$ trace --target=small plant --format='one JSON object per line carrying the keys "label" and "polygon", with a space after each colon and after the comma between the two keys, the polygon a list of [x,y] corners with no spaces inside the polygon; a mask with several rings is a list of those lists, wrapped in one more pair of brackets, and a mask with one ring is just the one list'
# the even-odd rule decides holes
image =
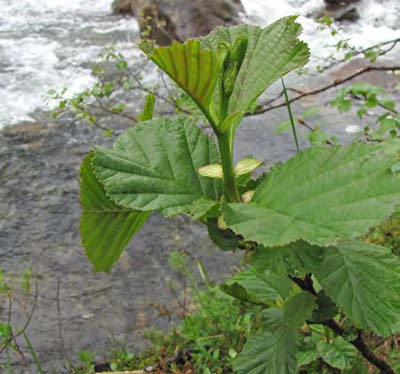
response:
{"label": "small plant", "polygon": [[[116,139],[113,149],[95,147],[83,161],[81,172],[81,190],[82,216],[80,225],[83,245],[95,271],[109,271],[131,239],[154,211],[168,217],[184,214],[207,225],[210,237],[221,250],[243,249],[251,267],[229,280],[220,287],[223,292],[243,302],[255,305],[260,309],[257,315],[263,321],[261,330],[250,332],[243,350],[233,360],[233,370],[239,374],[294,373],[303,365],[319,360],[340,370],[350,369],[359,363],[361,356],[371,365],[386,373],[394,373],[388,362],[376,355],[365,342],[366,333],[387,337],[400,332],[400,260],[386,247],[365,242],[362,237],[391,215],[400,198],[400,141],[392,135],[379,142],[356,142],[347,146],[319,145],[303,150],[293,158],[264,172],[261,177],[253,179],[252,172],[264,164],[250,157],[233,164],[233,148],[235,132],[246,112],[272,83],[290,71],[306,64],[309,57],[308,45],[296,39],[301,30],[294,17],[286,17],[265,28],[247,25],[217,29],[205,37],[158,48],[145,41],[141,49],[191,97],[213,130],[217,145],[187,116],[150,119],[131,128]],[[306,342],[311,353],[305,358],[304,350]],[[304,341],[304,332],[310,337]]]}
{"label": "small plant", "polygon": [[[33,363],[38,373],[44,373],[37,355],[28,336],[27,331],[35,310],[38,295],[37,292],[37,283],[33,294],[32,290],[33,276],[32,271],[28,269],[20,275],[5,273],[0,267],[0,318],[0,353],[1,357],[6,357],[6,361],[0,360],[0,369],[7,373],[13,373],[13,363],[18,360],[28,371],[30,367],[29,360],[33,360]],[[30,353],[31,357],[27,357],[26,350]]]}

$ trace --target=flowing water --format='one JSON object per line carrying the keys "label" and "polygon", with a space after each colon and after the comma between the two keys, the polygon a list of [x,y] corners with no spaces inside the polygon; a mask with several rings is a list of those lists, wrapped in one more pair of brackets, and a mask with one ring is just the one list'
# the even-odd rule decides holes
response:
{"label": "flowing water", "polygon": [[[35,110],[44,108],[43,95],[50,89],[59,89],[67,87],[69,95],[93,84],[94,80],[90,70],[90,62],[94,60],[102,47],[113,44],[133,60],[139,56],[135,47],[138,35],[137,23],[131,18],[111,16],[111,0],[0,0],[0,127],[25,121],[35,121]],[[322,0],[242,0],[249,20],[265,25],[287,14],[299,14],[305,31],[302,37],[308,42],[316,58],[327,56],[335,50],[331,47],[336,41],[326,32],[316,32],[316,23],[307,16],[324,5]],[[377,42],[400,36],[400,0],[364,0],[359,4],[361,19],[355,23],[344,26],[343,37],[349,37],[356,46],[368,46]]]}

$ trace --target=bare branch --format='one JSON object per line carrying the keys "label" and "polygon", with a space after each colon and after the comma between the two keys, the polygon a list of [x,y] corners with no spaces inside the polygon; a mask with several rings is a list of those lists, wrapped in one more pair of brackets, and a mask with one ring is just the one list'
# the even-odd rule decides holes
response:
{"label": "bare branch", "polygon": [[[328,90],[335,87],[339,86],[346,82],[350,81],[356,77],[371,71],[393,71],[400,70],[400,66],[370,66],[370,65],[360,69],[344,78],[338,79],[332,83],[328,85],[322,87],[308,92],[304,92],[296,96],[289,100],[289,103],[295,102],[299,100],[309,96],[313,96]],[[257,110],[253,115],[257,115],[279,108],[286,106],[286,102],[282,102],[274,105],[268,106],[268,105],[276,100],[283,95],[280,94],[274,99]]]}

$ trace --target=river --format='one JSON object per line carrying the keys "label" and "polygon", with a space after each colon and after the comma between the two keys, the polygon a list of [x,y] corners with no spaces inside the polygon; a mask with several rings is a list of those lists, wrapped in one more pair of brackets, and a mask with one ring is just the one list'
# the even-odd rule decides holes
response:
{"label": "river", "polygon": [[[140,56],[136,48],[138,29],[135,19],[111,15],[111,0],[0,0],[0,128],[23,121],[38,121],[38,109],[45,109],[44,96],[49,89],[61,89],[66,87],[69,95],[82,90],[94,83],[94,79],[91,73],[91,62],[95,59],[103,46],[113,45],[133,62]],[[323,0],[243,0],[243,4],[250,21],[267,24],[285,15],[298,13],[304,28],[303,38],[309,43],[316,63],[319,57],[325,57],[334,52],[333,46],[339,37],[331,38],[328,32],[316,32],[317,24],[307,16],[323,6]],[[367,47],[372,44],[400,36],[400,0],[364,0],[359,4],[361,17],[356,23],[343,26],[342,38],[350,38],[355,46]]]}

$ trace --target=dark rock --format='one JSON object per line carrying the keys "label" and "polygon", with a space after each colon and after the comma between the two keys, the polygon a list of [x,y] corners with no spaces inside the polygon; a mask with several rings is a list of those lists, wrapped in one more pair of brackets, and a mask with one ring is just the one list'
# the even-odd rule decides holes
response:
{"label": "dark rock", "polygon": [[132,4],[131,0],[114,0],[112,4],[112,10],[114,14],[132,14]]}
{"label": "dark rock", "polygon": [[360,17],[358,10],[354,5],[350,5],[350,6],[340,9],[336,11],[332,14],[332,18],[337,21],[355,21],[359,19]]}
{"label": "dark rock", "polygon": [[325,0],[326,6],[318,11],[311,15],[312,17],[317,19],[325,15],[328,15],[336,21],[340,22],[341,21],[355,21],[359,19],[360,15],[357,6],[354,4],[361,0]]}
{"label": "dark rock", "polygon": [[237,24],[239,20],[239,13],[244,11],[240,0],[199,0],[195,1],[161,0],[115,0],[113,4],[113,11],[117,14],[131,14],[138,20],[142,36],[154,40],[161,45],[165,45],[170,44],[172,40],[177,40],[182,41],[189,38],[208,34],[211,31],[217,26],[223,25],[227,26]]}
{"label": "dark rock", "polygon": [[324,0],[326,4],[333,5],[337,5],[341,6],[351,4],[357,1],[358,0]]}

